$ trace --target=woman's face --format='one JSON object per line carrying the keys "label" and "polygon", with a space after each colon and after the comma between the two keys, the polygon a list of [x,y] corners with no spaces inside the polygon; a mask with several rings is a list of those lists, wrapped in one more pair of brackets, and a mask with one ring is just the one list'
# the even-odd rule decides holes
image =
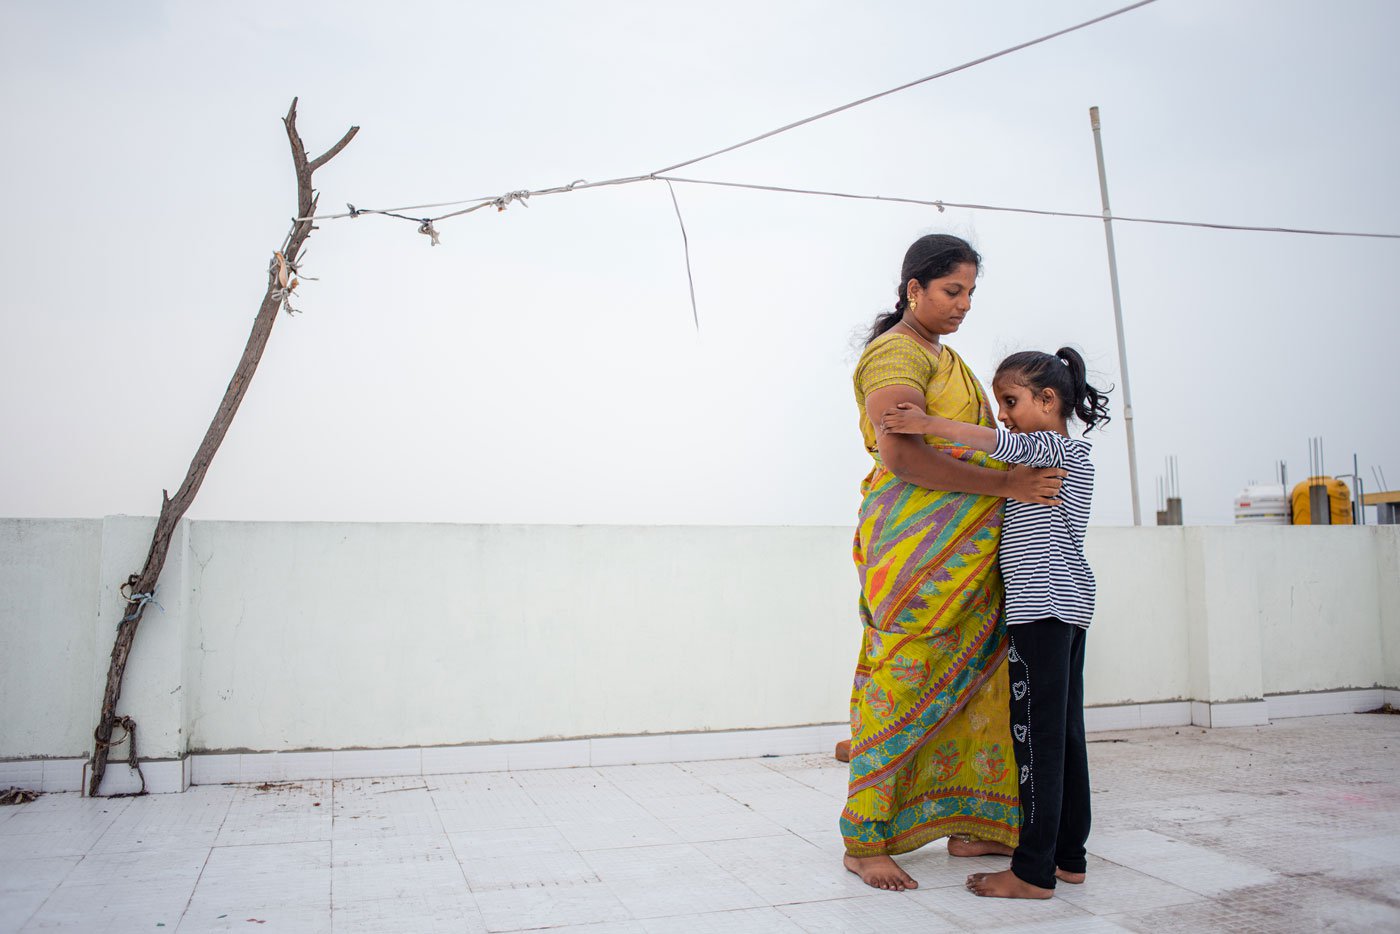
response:
{"label": "woman's face", "polygon": [[914,316],[919,324],[935,336],[955,333],[970,309],[972,297],[976,284],[977,267],[970,263],[963,263],[956,267],[946,276],[930,280],[926,286],[922,286],[915,280],[911,280],[907,289],[908,296],[914,303]]}

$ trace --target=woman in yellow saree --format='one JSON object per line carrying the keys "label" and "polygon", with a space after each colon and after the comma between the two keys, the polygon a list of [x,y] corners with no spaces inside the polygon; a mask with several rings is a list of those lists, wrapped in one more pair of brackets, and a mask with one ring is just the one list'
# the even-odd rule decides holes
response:
{"label": "woman in yellow saree", "polygon": [[957,330],[970,307],[981,257],[962,239],[941,234],[918,239],[906,253],[896,309],[878,319],[853,377],[864,443],[876,463],[866,479],[853,552],[861,583],[862,642],[851,695],[850,784],[840,823],[846,849],[845,866],[873,887],[900,890],[918,885],[891,857],[948,835],[962,839],[954,853],[1010,852],[1017,842],[1020,822],[1018,774],[1011,746],[1002,584],[997,562],[1004,497],[1052,503],[1063,471],[1008,471],[980,452],[914,436],[880,433],[880,414],[902,402],[914,402],[932,414],[992,427],[989,401],[967,365],[940,338]]}

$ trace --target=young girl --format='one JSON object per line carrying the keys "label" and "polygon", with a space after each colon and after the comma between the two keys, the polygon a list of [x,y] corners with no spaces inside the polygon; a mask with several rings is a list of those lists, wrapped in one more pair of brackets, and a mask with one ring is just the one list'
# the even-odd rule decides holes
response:
{"label": "young girl", "polygon": [[991,386],[1005,431],[930,416],[908,402],[883,413],[880,427],[887,432],[936,436],[983,451],[1004,462],[1067,469],[1059,505],[1045,506],[1007,500],[999,559],[1005,583],[1012,732],[1019,772],[1022,826],[1009,871],[970,874],[966,887],[984,897],[1051,898],[1057,880],[1082,883],[1086,867],[1086,843],[1090,826],[1090,793],[1083,716],[1083,668],[1085,637],[1094,606],[1095,580],[1082,552],[1095,476],[1088,442],[1068,437],[1068,419],[1076,416],[1089,429],[1108,421],[1106,394],[1087,384],[1082,355],[1068,347],[1052,355],[1033,351],[1014,354],[1000,363]]}

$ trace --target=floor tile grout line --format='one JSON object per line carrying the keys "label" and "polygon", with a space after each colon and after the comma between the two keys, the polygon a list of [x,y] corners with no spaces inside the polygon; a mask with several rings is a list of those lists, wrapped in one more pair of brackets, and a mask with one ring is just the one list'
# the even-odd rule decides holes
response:
{"label": "floor tile grout line", "polygon": [[[702,849],[699,843],[686,842],[682,841],[679,845],[685,846],[697,853],[727,877],[739,884],[761,902],[766,901],[762,895],[748,885],[740,878],[725,867],[717,863]],[[588,863],[600,880],[607,884],[593,864],[587,860],[582,851],[574,850]],[[610,886],[609,890],[613,891],[614,897],[618,897],[616,892]],[[672,846],[677,844],[659,844],[666,846]],[[644,847],[635,847],[631,849],[641,849]],[[604,852],[598,850],[588,852]],[[638,919],[644,923],[645,919]]]}
{"label": "floor tile grout line", "polygon": [[[641,807],[645,810],[645,804],[635,796],[629,793],[626,788],[614,781],[606,774],[599,770],[599,775],[614,788],[634,803]],[[669,766],[682,775],[689,775],[683,769],[679,768],[678,763],[661,763]],[[610,768],[627,768],[633,766],[611,766]]]}
{"label": "floor tile grout line", "polygon": [[114,799],[108,797],[108,801],[116,800],[122,802],[121,807],[117,809],[116,813],[112,815],[112,819],[104,829],[92,843],[85,854],[89,853],[102,842],[113,829],[121,816],[129,809],[131,804],[137,798],[133,797]]}
{"label": "floor tile grout line", "polygon": [[531,794],[529,789],[517,779],[515,775],[508,770],[502,773],[510,784],[514,786],[528,801],[548,819],[544,812],[544,806]]}
{"label": "floor tile grout line", "polygon": [[329,850],[327,870],[328,914],[333,931],[336,907],[335,898],[335,841],[333,830],[329,842]]}
{"label": "floor tile grout line", "polygon": [[[469,900],[478,917],[483,920],[483,929],[485,928],[484,917],[481,912],[480,905],[467,877],[465,868],[461,857],[457,850],[451,834],[446,829],[446,824],[442,818],[442,810],[436,797],[433,793],[435,789],[428,787],[428,795],[441,829],[441,835],[445,840],[455,862],[462,880],[462,892],[465,898]],[[520,791],[528,796],[528,792],[521,786]],[[484,773],[457,773],[462,775]],[[509,772],[499,773],[510,777]],[[437,777],[442,778],[451,776],[443,775]],[[424,776],[425,784],[428,777]]]}
{"label": "floor tile grout line", "polygon": [[113,816],[111,821],[96,840],[92,842],[84,853],[78,854],[78,858],[64,875],[55,885],[20,927],[21,930],[29,924],[40,912],[62,885],[91,854],[93,848],[109,833],[119,817],[129,808],[132,798],[123,799],[123,807]]}
{"label": "floor tile grout line", "polygon": [[185,905],[175,926],[175,934],[178,934],[179,929],[183,925],[205,871],[212,856],[215,847],[211,845],[208,850],[205,857]]}
{"label": "floor tile grout line", "polygon": [[462,879],[463,891],[481,916],[480,905],[476,898],[476,894],[471,888],[461,857],[458,853],[451,834],[446,831],[446,825],[441,816],[441,809],[437,800],[429,789],[429,798],[432,803],[433,807],[449,849],[451,851]]}
{"label": "floor tile grout line", "polygon": [[186,916],[192,904],[200,882],[216,847],[219,836],[232,810],[233,804],[239,794],[236,792],[229,794],[227,805],[216,829],[197,878],[179,918],[176,923],[175,931],[177,932],[184,922]]}
{"label": "floor tile grout line", "polygon": [[[716,785],[693,773],[688,773],[698,781],[708,786],[714,791],[753,814],[759,814],[753,807],[720,788]],[[736,761],[734,760],[719,760],[722,761]]]}
{"label": "floor tile grout line", "polygon": [[[600,772],[604,779],[630,801],[640,807],[650,820],[655,821],[662,826],[669,832],[674,833],[673,829],[663,819],[658,817],[646,808],[646,804],[638,797],[630,793],[618,783],[613,781],[605,774]],[[676,772],[693,780],[700,781],[696,777],[689,773],[677,763],[664,763]],[[621,847],[601,847],[594,850],[617,849],[627,848],[625,845]],[[690,842],[682,840],[677,834],[677,843],[683,843]],[[584,852],[575,847],[575,851],[580,853]],[[626,768],[631,766],[621,766]]]}
{"label": "floor tile grout line", "polygon": [[329,802],[330,812],[329,819],[327,881],[328,926],[332,932],[334,928],[335,905],[334,896],[335,860],[335,828],[337,809],[337,793],[339,781],[332,778],[329,783]]}
{"label": "floor tile grout line", "polygon": [[85,859],[87,854],[79,854],[77,859],[57,882],[41,902],[26,918],[19,928],[21,931],[29,925],[58,890],[67,880]]}
{"label": "floor tile grout line", "polygon": [[[715,785],[706,781],[699,776],[684,769],[680,763],[669,763],[671,765],[701,784],[709,787],[714,792],[728,799],[749,813],[760,817],[764,817],[748,804],[736,798],[732,795]],[[779,827],[783,834],[795,836],[817,849],[821,849],[810,841],[805,839],[795,831],[774,822],[774,826]],[[723,840],[701,841],[692,842],[692,845],[698,847],[699,843],[725,842],[725,840],[754,839],[751,837],[737,837],[733,838],[724,838]],[[809,788],[813,787],[784,775],[782,776],[793,782],[796,786]],[[773,769],[765,763],[761,761],[758,763],[776,774],[782,774],[779,770]],[[635,801],[645,809],[645,804],[629,794],[628,797]],[[766,834],[760,836],[778,836],[781,834]],[[627,794],[626,790],[619,788],[625,796]],[[653,819],[659,819],[653,816]]]}
{"label": "floor tile grout line", "polygon": [[[645,930],[645,920],[655,920],[637,918],[619,894],[617,890],[598,870],[597,866],[587,858],[586,852],[575,849],[574,851],[584,862],[598,879],[600,883],[610,895],[627,914],[630,921],[634,921],[642,925]],[[601,851],[586,851],[590,852],[603,852]]]}

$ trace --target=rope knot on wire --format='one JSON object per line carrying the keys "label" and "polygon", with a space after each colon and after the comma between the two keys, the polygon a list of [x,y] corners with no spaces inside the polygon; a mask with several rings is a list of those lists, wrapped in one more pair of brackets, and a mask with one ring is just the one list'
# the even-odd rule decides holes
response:
{"label": "rope knot on wire", "polygon": [[435,228],[431,219],[423,219],[418,228],[418,233],[429,236],[431,240],[430,245],[433,246],[439,245],[439,233]]}
{"label": "rope knot on wire", "polygon": [[[493,200],[491,203],[494,204],[498,212],[503,212],[512,201],[518,201],[523,207],[528,207],[527,201],[531,194],[531,192],[524,190],[517,190],[505,194]],[[569,185],[569,190],[572,190],[573,186],[580,183],[576,182]]]}

